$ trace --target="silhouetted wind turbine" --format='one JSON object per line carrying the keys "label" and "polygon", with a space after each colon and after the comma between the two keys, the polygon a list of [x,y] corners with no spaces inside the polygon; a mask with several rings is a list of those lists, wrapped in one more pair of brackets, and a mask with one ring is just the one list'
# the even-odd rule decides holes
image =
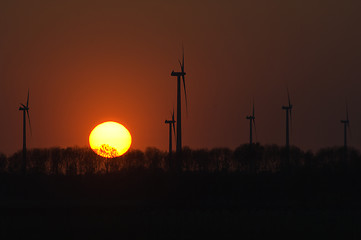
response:
{"label": "silhouetted wind turbine", "polygon": [[248,116],[246,116],[246,120],[247,118],[250,122],[250,144],[251,146],[253,142],[252,139],[252,124],[253,124],[256,131],[255,118],[255,113],[254,100],[253,103],[253,108],[252,115]]}
{"label": "silhouetted wind turbine", "polygon": [[184,92],[185,96],[186,108],[187,110],[187,98],[185,82],[185,77],[186,73],[184,71],[184,49],[182,46],[182,63],[179,59],[179,63],[181,68],[181,72],[177,72],[173,71],[171,72],[171,76],[176,76],[177,78],[177,125],[176,144],[176,152],[179,153],[182,151],[182,135],[181,130],[182,132],[181,123],[181,89],[180,82],[182,77],[183,83]]}
{"label": "silhouetted wind turbine", "polygon": [[347,101],[346,103],[346,120],[341,120],[341,123],[344,124],[344,148],[346,151],[347,147],[347,130],[351,129],[350,128],[349,119],[348,108]]}
{"label": "silhouetted wind turbine", "polygon": [[29,89],[28,91],[26,107],[24,104],[19,104],[21,105],[19,108],[20,111],[23,111],[23,153],[22,170],[23,174],[27,173],[26,172],[26,116],[27,114],[30,130],[31,132],[31,126],[29,112]]}
{"label": "silhouetted wind turbine", "polygon": [[287,87],[288,102],[288,106],[282,106],[282,109],[285,110],[286,114],[286,157],[287,163],[286,162],[287,166],[289,162],[289,127],[290,123],[292,120],[292,109],[293,105],[291,104],[289,92]]}
{"label": "silhouetted wind turbine", "polygon": [[282,109],[286,111],[286,147],[289,147],[289,124],[291,120],[292,122],[292,109],[293,105],[291,103],[288,89],[287,88],[288,102],[288,106],[282,106]]}
{"label": "silhouetted wind turbine", "polygon": [[172,115],[172,120],[165,120],[165,123],[168,124],[169,124],[169,156],[173,155],[172,154],[172,129],[173,127],[173,131],[175,135],[175,126],[174,113],[174,109]]}

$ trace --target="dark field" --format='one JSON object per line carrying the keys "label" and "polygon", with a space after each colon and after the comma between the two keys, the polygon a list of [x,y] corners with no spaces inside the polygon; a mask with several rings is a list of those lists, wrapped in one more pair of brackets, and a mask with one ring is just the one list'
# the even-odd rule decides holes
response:
{"label": "dark field", "polygon": [[63,238],[118,238],[145,239],[150,238],[187,239],[216,237],[238,239],[268,238],[272,236],[280,236],[295,239],[325,239],[331,237],[342,239],[361,239],[361,176],[357,170],[324,172],[303,170],[289,174],[275,173],[253,174],[219,172],[215,173],[171,173],[162,171],[138,169],[100,175],[66,176],[31,175],[25,176],[2,174],[0,178],[1,194],[0,208],[1,224],[1,237],[17,237],[25,239],[30,237]]}

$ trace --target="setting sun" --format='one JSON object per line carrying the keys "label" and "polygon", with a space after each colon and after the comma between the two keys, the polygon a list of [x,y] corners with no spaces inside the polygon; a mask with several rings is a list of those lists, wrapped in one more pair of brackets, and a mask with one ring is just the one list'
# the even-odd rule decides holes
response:
{"label": "setting sun", "polygon": [[109,121],[100,124],[95,127],[92,131],[89,136],[89,142],[90,146],[94,152],[103,157],[110,158],[117,157],[123,155],[130,147],[132,139],[129,131],[122,125],[116,122]]}

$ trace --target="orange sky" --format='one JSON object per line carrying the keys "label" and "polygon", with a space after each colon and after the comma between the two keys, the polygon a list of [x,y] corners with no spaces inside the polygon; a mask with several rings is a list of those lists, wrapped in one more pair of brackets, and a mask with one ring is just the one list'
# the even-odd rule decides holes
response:
{"label": "orange sky", "polygon": [[263,144],[284,144],[285,118],[281,106],[287,104],[286,85],[289,87],[294,106],[291,143],[306,150],[343,144],[343,128],[339,120],[344,119],[344,108],[346,96],[349,103],[352,135],[350,145],[361,148],[361,110],[357,108],[361,100],[361,30],[360,1],[313,0],[277,1],[171,1],[165,0],[145,1],[93,0],[51,1],[41,0],[35,1],[0,1],[0,152],[10,154],[22,148],[22,113],[18,111],[19,103],[25,103],[28,88],[30,88],[30,112],[33,134],[28,140],[28,147],[76,146],[87,146],[89,133],[95,125],[107,120],[118,121],[128,128],[133,138],[132,148],[144,150],[149,145],[165,150],[168,146],[168,128],[164,123],[176,105],[176,79],[170,76],[171,71],[179,68],[177,60],[181,55],[181,42],[185,47],[189,114],[183,118],[183,144],[192,148],[235,147],[248,141],[248,123],[245,117],[249,113],[251,97],[255,98],[258,141]]}

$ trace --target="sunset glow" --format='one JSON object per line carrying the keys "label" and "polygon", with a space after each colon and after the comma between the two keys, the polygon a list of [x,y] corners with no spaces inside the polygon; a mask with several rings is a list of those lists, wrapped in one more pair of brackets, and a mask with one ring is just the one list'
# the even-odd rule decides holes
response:
{"label": "sunset glow", "polygon": [[89,136],[89,142],[90,146],[94,152],[103,157],[110,158],[117,157],[123,155],[130,147],[132,139],[129,131],[122,125],[116,122],[109,121],[100,124],[95,127],[92,131]]}

